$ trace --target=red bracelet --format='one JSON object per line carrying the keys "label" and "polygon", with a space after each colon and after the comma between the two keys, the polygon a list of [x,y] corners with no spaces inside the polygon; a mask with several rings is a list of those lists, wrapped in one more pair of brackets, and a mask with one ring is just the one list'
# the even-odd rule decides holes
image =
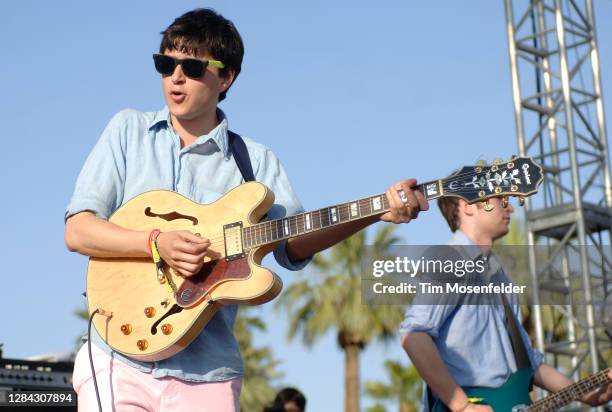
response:
{"label": "red bracelet", "polygon": [[155,229],[150,232],[148,242],[148,248],[150,256],[152,256],[153,255],[151,246],[154,241],[156,241],[157,237],[161,234],[161,231],[159,229]]}

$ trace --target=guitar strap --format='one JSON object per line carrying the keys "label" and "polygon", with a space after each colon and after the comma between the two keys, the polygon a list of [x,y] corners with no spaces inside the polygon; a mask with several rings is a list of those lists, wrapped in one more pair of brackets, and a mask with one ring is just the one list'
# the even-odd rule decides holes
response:
{"label": "guitar strap", "polygon": [[254,174],[252,166],[246,145],[240,135],[228,130],[228,137],[230,150],[239,169],[243,177],[245,182],[254,181],[256,180]]}
{"label": "guitar strap", "polygon": [[524,342],[522,338],[517,324],[516,319],[505,294],[501,293],[501,297],[507,321],[508,331],[512,346],[517,366],[518,369],[527,368],[532,368]]}

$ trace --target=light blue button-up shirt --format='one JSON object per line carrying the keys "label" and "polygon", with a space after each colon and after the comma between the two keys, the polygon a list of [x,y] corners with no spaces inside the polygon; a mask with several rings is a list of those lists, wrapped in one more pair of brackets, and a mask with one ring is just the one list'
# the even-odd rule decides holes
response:
{"label": "light blue button-up shirt", "polygon": [[[162,189],[175,191],[199,203],[211,203],[244,181],[228,145],[228,122],[222,111],[218,110],[219,125],[208,134],[201,136],[191,145],[181,148],[180,140],[170,123],[168,108],[155,112],[141,112],[129,109],[117,113],[107,126],[83,167],[77,180],[75,190],[66,212],[66,218],[82,211],[91,211],[101,218],[107,219],[117,209],[132,198],[146,191]],[[156,377],[170,376],[189,381],[223,381],[241,376],[243,371],[242,361],[233,331],[237,308],[236,304],[223,307],[210,321],[201,333],[188,347],[171,358],[151,363],[133,361],[112,350],[94,331],[91,341],[113,356]],[[275,193],[275,203],[267,214],[271,220],[303,212],[302,206],[291,187],[284,169],[272,151],[248,138],[243,137],[248,150],[256,180],[264,184]],[[301,270],[309,260],[293,262],[287,257],[285,241],[273,253],[279,264],[290,270]]]}
{"label": "light blue button-up shirt", "polygon": [[[511,374],[517,370],[515,358],[506,323],[506,318],[503,306],[486,304],[474,305],[423,305],[413,304],[407,309],[405,318],[400,327],[400,334],[405,335],[414,332],[424,332],[431,336],[445,364],[456,383],[461,386],[477,386],[498,388],[503,385]],[[516,295],[508,296],[532,366],[535,371],[542,362],[543,355],[532,348],[527,333],[521,325],[520,307],[516,300]],[[461,254],[467,254],[466,259],[475,260],[483,253],[462,231],[457,231],[448,245],[466,246],[459,249]],[[510,278],[505,274],[494,255],[490,255],[488,259],[491,279],[496,284],[511,282]],[[426,403],[426,395],[424,391],[424,406]]]}

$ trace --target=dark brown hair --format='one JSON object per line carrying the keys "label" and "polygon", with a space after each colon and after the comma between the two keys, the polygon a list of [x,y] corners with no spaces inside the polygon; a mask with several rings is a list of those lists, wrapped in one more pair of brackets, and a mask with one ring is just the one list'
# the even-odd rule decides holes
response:
{"label": "dark brown hair", "polygon": [[459,228],[460,221],[459,212],[459,199],[455,197],[450,196],[448,197],[441,197],[437,199],[438,206],[442,214],[446,220],[452,232],[456,232]]}
{"label": "dark brown hair", "polygon": [[[234,24],[212,9],[208,8],[199,8],[188,12],[175,19],[173,23],[161,33],[162,37],[159,52],[163,53],[167,51],[177,51],[200,57],[207,54],[224,63],[225,67],[219,71],[221,77],[226,77],[230,71],[234,73],[234,82],[240,72],[244,51],[242,39]],[[223,100],[226,96],[227,89],[219,95],[219,101]]]}

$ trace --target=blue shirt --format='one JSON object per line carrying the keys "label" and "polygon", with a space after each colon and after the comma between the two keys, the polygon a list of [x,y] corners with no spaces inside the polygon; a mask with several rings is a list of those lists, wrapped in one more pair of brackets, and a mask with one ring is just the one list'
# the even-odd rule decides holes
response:
{"label": "blue shirt", "polygon": [[[141,112],[129,109],[117,113],[107,126],[85,163],[77,180],[75,190],[66,212],[66,218],[82,211],[91,211],[105,220],[117,209],[132,198],[146,191],[163,189],[175,191],[199,203],[211,203],[244,181],[228,146],[228,122],[222,111],[218,110],[219,125],[208,134],[201,136],[191,145],[181,148],[180,140],[169,121],[169,113],[167,107],[157,112]],[[131,360],[112,350],[97,333],[92,332],[92,342],[111,355],[140,370],[152,373],[154,377],[172,376],[186,381],[222,381],[242,376],[243,365],[233,330],[237,309],[237,305],[227,305],[217,312],[197,338],[185,349],[171,358],[151,363]],[[267,214],[271,220],[303,212],[302,207],[291,187],[284,169],[272,151],[248,138],[243,137],[248,150],[256,180],[266,185],[275,195],[275,203]],[[286,242],[282,242],[273,252],[279,264],[290,270],[298,270],[304,267],[310,259],[297,262],[291,262],[286,253]]]}
{"label": "blue shirt", "polygon": [[[502,386],[511,374],[517,370],[516,362],[506,324],[504,306],[487,304],[473,305],[412,305],[407,309],[405,318],[400,327],[400,334],[405,335],[414,332],[424,332],[431,336],[445,364],[456,383],[461,386],[479,386],[496,388]],[[542,361],[543,355],[532,348],[527,334],[520,322],[521,317],[520,308],[514,295],[509,297],[533,370],[537,370]],[[464,258],[475,260],[483,253],[462,231],[457,231],[449,244],[454,245],[469,245],[460,249],[464,253],[470,254]],[[490,255],[488,259],[491,278],[495,283],[511,282],[510,278],[505,274],[494,255]]]}

